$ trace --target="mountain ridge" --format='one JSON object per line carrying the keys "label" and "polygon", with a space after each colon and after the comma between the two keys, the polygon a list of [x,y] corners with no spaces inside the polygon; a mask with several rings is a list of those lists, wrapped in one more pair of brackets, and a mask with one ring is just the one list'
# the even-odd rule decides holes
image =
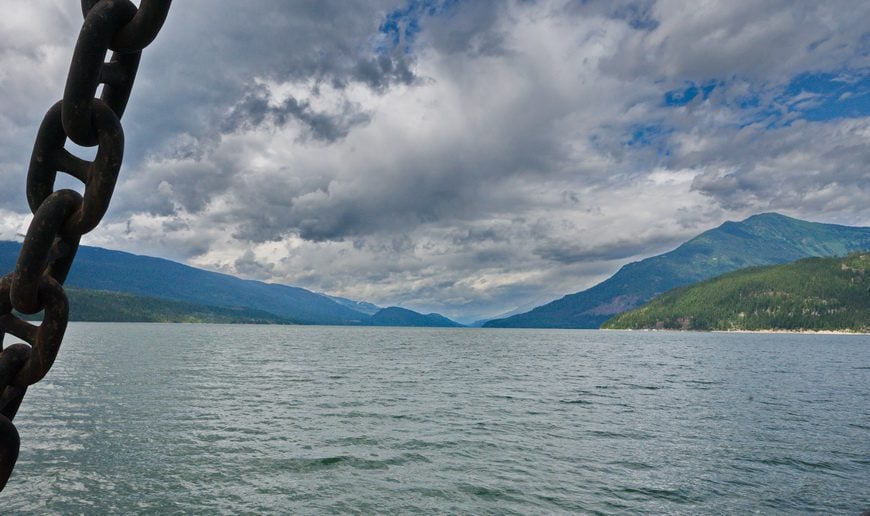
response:
{"label": "mountain ridge", "polygon": [[436,313],[423,314],[407,309],[400,307],[388,307],[382,309],[373,315],[369,321],[368,325],[379,326],[403,326],[426,327],[462,327],[464,326]]}
{"label": "mountain ridge", "polygon": [[[66,283],[70,287],[96,291],[120,292],[148,298],[160,298],[196,305],[269,313],[277,320],[303,324],[347,325],[368,325],[372,315],[347,306],[356,303],[365,310],[371,310],[375,305],[340,298],[344,303],[339,303],[327,296],[298,287],[243,279],[223,273],[208,271],[165,259],[88,246],[80,246]],[[21,243],[0,240],[0,270],[9,271],[14,269]]]}
{"label": "mountain ridge", "polygon": [[700,234],[668,252],[625,265],[608,279],[590,288],[558,299],[527,312],[503,319],[488,321],[483,327],[572,328],[597,328],[614,315],[637,307],[656,296],[676,287],[690,284],[746,267],[784,263],[811,256],[841,256],[852,252],[870,249],[870,228],[804,221],[776,213],[761,213],[738,222],[729,221]]}
{"label": "mountain ridge", "polygon": [[604,323],[601,327],[609,329],[662,329],[708,331],[714,330],[725,331],[837,331],[868,332],[870,326],[870,253],[855,253],[844,257],[806,258],[786,264],[746,268],[690,285],[676,288],[635,309],[618,315]]}
{"label": "mountain ridge", "polygon": [[161,322],[194,323],[257,324],[297,324],[292,320],[279,317],[267,312],[244,308],[235,308],[204,305],[153,297],[148,297],[122,292],[104,291],[67,287],[65,291],[69,300],[69,321],[108,322]]}

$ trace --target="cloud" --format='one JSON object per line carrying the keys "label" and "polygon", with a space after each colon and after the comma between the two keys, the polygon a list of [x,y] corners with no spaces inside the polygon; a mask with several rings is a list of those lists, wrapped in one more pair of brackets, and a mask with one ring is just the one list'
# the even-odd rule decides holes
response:
{"label": "cloud", "polygon": [[737,76],[760,82],[771,81],[781,82],[800,73],[841,67],[862,68],[868,66],[867,43],[864,37],[870,7],[856,3],[847,10],[822,3],[777,0],[761,3],[740,1],[730,2],[708,2],[687,8],[685,3],[673,0],[655,2],[649,15],[658,22],[655,30],[635,32],[621,41],[617,49],[603,67],[607,71],[625,76],[647,75],[670,81],[688,78],[704,80]]}
{"label": "cloud", "polygon": [[839,216],[848,220],[852,213],[861,213],[860,198],[867,195],[870,173],[863,164],[870,156],[866,143],[870,128],[870,118],[842,119],[822,125],[804,122],[770,130],[745,128],[727,137],[713,139],[701,137],[690,145],[702,147],[705,155],[722,156],[699,171],[693,182],[692,188],[710,197],[726,208],[762,210],[792,210],[798,207],[805,211]]}
{"label": "cloud", "polygon": [[18,213],[9,211],[4,209],[0,209],[0,239],[8,241],[19,241],[26,233],[31,217]]}
{"label": "cloud", "polygon": [[[352,298],[475,319],[587,288],[627,262],[664,251],[720,222],[772,209],[807,219],[868,225],[868,110],[866,100],[870,52],[863,22],[870,8],[857,3],[848,11],[821,2],[723,2],[692,5],[667,1],[572,2],[474,1],[287,2],[263,0],[242,8],[201,0],[174,3],[164,30],[145,54],[124,123],[128,143],[121,177],[107,220],[85,242],[157,255],[247,277],[282,282]],[[59,95],[80,16],[77,7],[30,1],[0,34],[0,70],[22,69],[19,74],[0,71],[0,180],[21,186],[0,189],[7,227],[15,227],[26,212],[22,176],[41,114]]]}
{"label": "cloud", "polygon": [[[359,105],[341,97],[337,105],[330,110],[320,110],[313,106],[311,100],[286,94],[279,99],[266,83],[258,81],[231,110],[225,119],[222,129],[224,133],[252,129],[265,124],[280,127],[284,126],[289,120],[294,119],[300,123],[304,129],[304,134],[318,140],[332,142],[344,138],[352,127],[369,122],[369,116],[361,110]],[[311,92],[318,100],[328,95],[323,90],[329,88],[328,84],[312,88]],[[340,92],[332,91],[333,96],[343,97]]]}

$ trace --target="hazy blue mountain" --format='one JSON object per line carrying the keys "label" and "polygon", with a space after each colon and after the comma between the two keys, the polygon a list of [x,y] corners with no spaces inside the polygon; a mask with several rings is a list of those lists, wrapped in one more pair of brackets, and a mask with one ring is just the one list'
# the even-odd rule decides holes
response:
{"label": "hazy blue mountain", "polygon": [[[209,316],[249,318],[266,321],[312,324],[349,325],[369,324],[370,314],[352,308],[354,302],[348,299],[341,304],[326,296],[300,288],[237,278],[229,275],[202,270],[167,260],[82,245],[78,252],[66,285],[91,290],[129,293],[137,296],[166,299],[197,305],[234,309]],[[20,248],[20,243],[0,241],[0,274],[13,270]],[[370,312],[372,305],[362,303],[356,306]]]}
{"label": "hazy blue mountain", "polygon": [[202,323],[287,324],[292,324],[292,321],[267,312],[244,308],[217,307],[125,293],[82,289],[68,286],[65,290],[69,300],[70,310],[69,318],[73,321],[119,322],[169,322]]}
{"label": "hazy blue mountain", "polygon": [[[241,279],[229,275],[206,271],[167,260],[93,247],[81,246],[66,284],[69,290],[72,320],[229,322],[299,324],[415,326],[461,326],[437,314],[426,315],[402,308],[382,309],[374,304],[315,293],[301,288]],[[0,274],[13,270],[20,248],[20,243],[0,241]]]}
{"label": "hazy blue mountain", "polygon": [[493,320],[502,319],[527,312],[537,307],[543,300],[536,301],[538,302],[532,301],[506,312],[486,319],[480,319],[472,322],[467,326],[477,328],[484,327],[486,323]]}
{"label": "hazy blue mountain", "polygon": [[357,301],[341,297],[327,295],[328,298],[343,306],[347,307],[362,313],[369,315],[373,315],[383,308],[371,303],[363,301]]}
{"label": "hazy blue mountain", "polygon": [[375,326],[408,326],[431,327],[461,327],[462,325],[439,314],[434,313],[426,314],[422,314],[406,309],[398,307],[388,307],[379,311],[371,317],[368,324]]}
{"label": "hazy blue mountain", "polygon": [[690,284],[746,267],[785,263],[812,256],[844,256],[851,252],[870,250],[870,228],[808,222],[773,213],[766,213],[750,217],[740,222],[727,222],[692,239],[670,252],[626,265],[610,278],[587,290],[567,296],[519,315],[487,322],[484,327],[585,328],[596,328],[615,315],[640,306],[656,296],[673,288]]}

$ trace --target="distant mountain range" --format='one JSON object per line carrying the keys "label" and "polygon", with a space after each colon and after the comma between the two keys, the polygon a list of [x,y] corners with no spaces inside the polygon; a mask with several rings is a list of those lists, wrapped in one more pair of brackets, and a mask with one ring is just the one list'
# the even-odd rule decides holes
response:
{"label": "distant mountain range", "polygon": [[463,326],[437,313],[423,314],[399,307],[389,307],[380,310],[371,317],[367,324],[379,326],[405,326],[428,327],[458,327]]}
{"label": "distant mountain range", "polygon": [[746,267],[779,264],[813,256],[844,256],[852,252],[870,250],[870,228],[808,222],[773,213],[766,213],[750,217],[740,222],[727,222],[692,239],[670,252],[626,265],[610,278],[587,290],[569,295],[525,313],[486,322],[483,327],[572,328],[596,328],[615,315],[636,308],[657,296],[676,287],[688,285]]}
{"label": "distant mountain range", "polygon": [[734,330],[797,330],[870,332],[870,253],[856,253],[843,258],[806,258],[789,264],[743,269],[692,285],[671,290],[639,308],[619,315],[604,323],[603,328],[618,329]]}
{"label": "distant mountain range", "polygon": [[373,315],[383,309],[382,308],[374,304],[362,301],[356,301],[340,297],[332,296],[327,296],[327,297],[340,305],[368,315]]}
{"label": "distant mountain range", "polygon": [[[81,246],[66,284],[69,288],[72,320],[128,321],[184,321],[300,324],[452,327],[461,325],[438,314],[422,314],[399,307],[382,308],[373,304],[316,293],[302,288],[243,279],[195,268],[167,260],[92,247]],[[870,228],[807,222],[773,213],[751,216],[742,222],[727,222],[692,239],[670,252],[626,265],[609,279],[587,290],[567,296],[524,313],[486,322],[484,327],[577,328],[596,328],[615,315],[634,309],[667,291],[748,267],[779,264],[813,256],[829,257],[870,250]],[[19,242],[0,242],[0,274],[13,270],[20,248]]]}
{"label": "distant mountain range", "polygon": [[[403,309],[403,317],[396,318],[394,309],[382,309],[372,304],[319,294],[302,288],[243,279],[195,268],[167,260],[93,247],[81,246],[66,283],[70,287],[89,291],[71,292],[70,297],[78,296],[86,303],[96,304],[93,311],[84,306],[71,308],[71,319],[76,320],[181,320],[227,322],[267,322],[295,324],[354,325],[377,325],[381,320],[393,325],[426,326],[461,326],[436,314],[425,315]],[[0,242],[0,275],[14,269],[20,247],[17,242]],[[116,304],[102,315],[97,307],[101,298]],[[160,307],[161,299],[174,302]]]}

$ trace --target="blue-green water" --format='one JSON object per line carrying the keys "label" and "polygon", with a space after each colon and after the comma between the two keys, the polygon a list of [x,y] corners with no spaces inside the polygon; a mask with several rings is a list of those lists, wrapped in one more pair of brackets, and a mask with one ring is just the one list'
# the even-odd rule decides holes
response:
{"label": "blue-green water", "polygon": [[870,336],[725,334],[510,330],[444,330],[371,328],[73,323],[52,373],[29,391],[16,421],[22,437],[21,454],[11,481],[0,497],[1,513],[207,513],[462,513],[487,514],[588,513],[820,513],[857,514],[870,507]]}

